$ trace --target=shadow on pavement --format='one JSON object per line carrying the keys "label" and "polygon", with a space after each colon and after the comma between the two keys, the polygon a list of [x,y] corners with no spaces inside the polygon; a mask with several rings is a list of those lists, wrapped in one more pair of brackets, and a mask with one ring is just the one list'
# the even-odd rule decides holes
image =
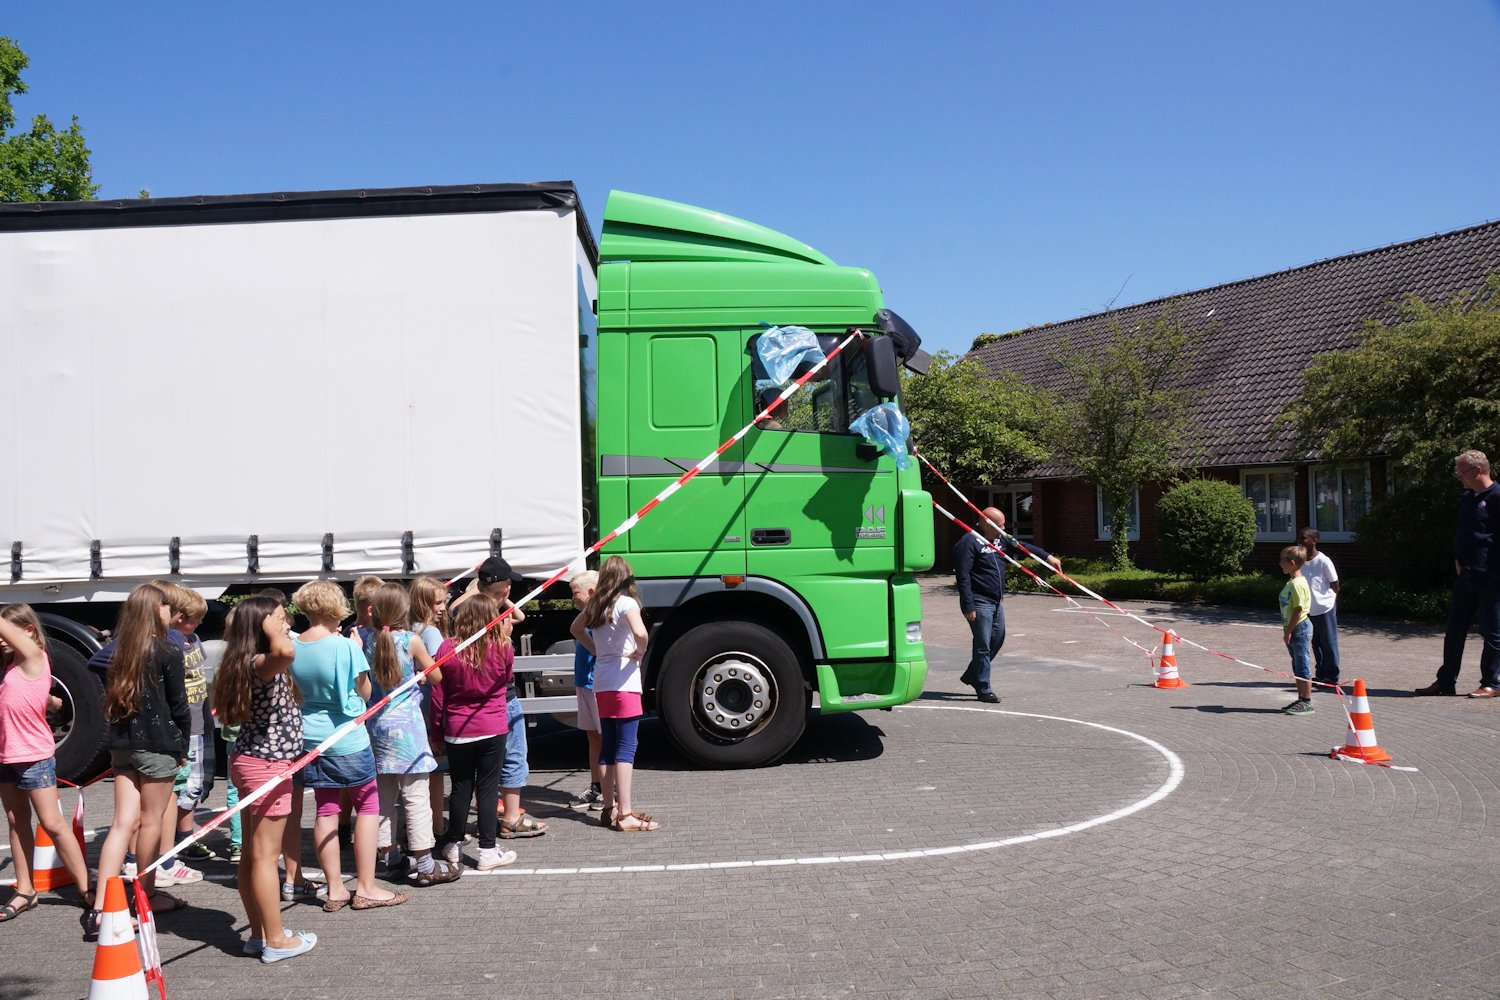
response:
{"label": "shadow on pavement", "polygon": [[1191,711],[1196,711],[1214,714],[1282,714],[1281,709],[1271,708],[1233,707],[1221,705],[1174,705],[1169,707],[1174,710]]}

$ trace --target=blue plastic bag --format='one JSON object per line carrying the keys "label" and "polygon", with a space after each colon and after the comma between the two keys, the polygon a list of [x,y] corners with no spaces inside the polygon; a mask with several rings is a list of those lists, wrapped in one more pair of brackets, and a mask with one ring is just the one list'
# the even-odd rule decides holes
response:
{"label": "blue plastic bag", "polygon": [[801,326],[771,327],[757,337],[756,347],[757,353],[770,383],[781,387],[794,377],[799,367],[805,363],[815,364],[823,360],[825,356],[813,331]]}
{"label": "blue plastic bag", "polygon": [[904,470],[912,463],[907,451],[907,444],[910,434],[909,422],[895,402],[885,402],[872,407],[850,424],[850,429],[861,434],[865,439],[894,457],[899,469]]}

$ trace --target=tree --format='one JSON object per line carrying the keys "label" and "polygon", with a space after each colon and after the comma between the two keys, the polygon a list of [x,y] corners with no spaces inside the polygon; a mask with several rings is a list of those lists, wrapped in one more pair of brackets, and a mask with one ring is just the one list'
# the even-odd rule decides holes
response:
{"label": "tree", "polygon": [[1044,402],[1012,375],[991,376],[979,362],[943,351],[936,354],[926,375],[903,377],[903,402],[918,448],[950,478],[958,482],[985,482],[1016,476],[1047,456],[1037,437]]}
{"label": "tree", "polygon": [[17,121],[11,97],[28,92],[20,74],[29,64],[28,56],[9,37],[0,36],[0,202],[86,200],[96,197],[98,186],[92,183],[90,157],[78,119],[74,115],[67,130],[59,131],[44,114],[33,117],[30,130],[7,135]]}
{"label": "tree", "polygon": [[1354,349],[1320,355],[1302,374],[1304,389],[1282,414],[1282,421],[1295,429],[1298,449],[1330,461],[1367,459],[1372,455],[1388,454],[1393,461],[1394,488],[1387,496],[1377,497],[1358,527],[1357,539],[1391,571],[1433,582],[1452,575],[1451,545],[1459,487],[1454,478],[1453,459],[1458,453],[1474,447],[1500,460],[1500,344],[1500,280],[1492,279],[1483,290],[1435,307],[1413,296],[1405,301],[1394,323],[1367,322]]}
{"label": "tree", "polygon": [[1069,374],[1072,390],[1055,398],[1044,434],[1056,463],[1073,466],[1101,491],[1110,516],[1111,560],[1117,569],[1130,566],[1127,535],[1132,497],[1142,482],[1177,479],[1181,467],[1191,465],[1195,454],[1188,410],[1194,391],[1176,384],[1174,378],[1201,340],[1203,334],[1184,330],[1174,302],[1152,319],[1126,330],[1112,319],[1108,338],[1090,350],[1075,350],[1065,341],[1059,345],[1054,360]]}
{"label": "tree", "polygon": [[1235,485],[1221,480],[1198,479],[1188,481],[1164,494],[1156,508],[1156,536],[1164,564],[1170,569],[1200,582],[1237,572],[1253,548],[1256,526],[1255,507]]}

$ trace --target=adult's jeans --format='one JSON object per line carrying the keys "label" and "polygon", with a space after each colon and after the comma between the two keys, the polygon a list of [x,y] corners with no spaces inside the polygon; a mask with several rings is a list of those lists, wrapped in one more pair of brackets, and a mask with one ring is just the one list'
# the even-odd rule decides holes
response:
{"label": "adult's jeans", "polygon": [[1310,616],[1313,631],[1312,642],[1312,650],[1314,661],[1314,675],[1317,680],[1328,683],[1337,683],[1339,679],[1340,665],[1337,630],[1336,607],[1324,613]]}
{"label": "adult's jeans", "polygon": [[962,682],[973,685],[979,692],[991,691],[991,664],[1003,645],[1005,638],[1005,621],[1002,603],[976,595],[973,599],[975,618],[969,624],[972,636],[972,651],[971,660],[962,678]]}
{"label": "adult's jeans", "polygon": [[1455,688],[1461,668],[1464,648],[1470,627],[1477,621],[1479,634],[1483,642],[1480,661],[1481,687],[1500,687],[1500,681],[1497,677],[1497,665],[1500,661],[1500,588],[1492,574],[1472,571],[1466,568],[1458,576],[1453,586],[1444,645],[1443,662],[1437,676],[1438,683],[1444,688]]}

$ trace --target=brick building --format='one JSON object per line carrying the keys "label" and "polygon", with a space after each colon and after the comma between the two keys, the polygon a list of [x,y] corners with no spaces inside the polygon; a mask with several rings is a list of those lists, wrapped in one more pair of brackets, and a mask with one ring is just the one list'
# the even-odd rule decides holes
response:
{"label": "brick building", "polygon": [[[1500,272],[1500,221],[1322,261],[1305,266],[1009,334],[969,353],[992,372],[1015,371],[1027,382],[1048,390],[1067,391],[1069,378],[1054,358],[1061,341],[1084,351],[1108,337],[1114,323],[1125,329],[1150,322],[1174,302],[1181,325],[1204,336],[1200,346],[1178,377],[1198,389],[1191,412],[1205,464],[1198,471],[1239,485],[1256,507],[1258,535],[1248,566],[1274,569],[1277,554],[1305,524],[1319,527],[1323,545],[1340,565],[1358,569],[1360,556],[1350,543],[1371,498],[1385,492],[1391,471],[1387,455],[1373,455],[1361,462],[1328,464],[1314,454],[1296,454],[1292,433],[1275,420],[1302,387],[1300,374],[1318,354],[1352,348],[1366,320],[1396,321],[1400,302],[1413,295],[1435,305],[1478,290]],[[1046,465],[1024,480],[964,488],[968,496],[1006,510],[1012,531],[1066,557],[1104,557],[1109,547],[1106,511],[1095,487],[1064,468]],[[1145,483],[1138,492],[1132,515],[1132,557],[1140,566],[1159,566],[1155,540],[1155,509],[1162,485]],[[939,568],[946,568],[956,530],[939,516]]]}

